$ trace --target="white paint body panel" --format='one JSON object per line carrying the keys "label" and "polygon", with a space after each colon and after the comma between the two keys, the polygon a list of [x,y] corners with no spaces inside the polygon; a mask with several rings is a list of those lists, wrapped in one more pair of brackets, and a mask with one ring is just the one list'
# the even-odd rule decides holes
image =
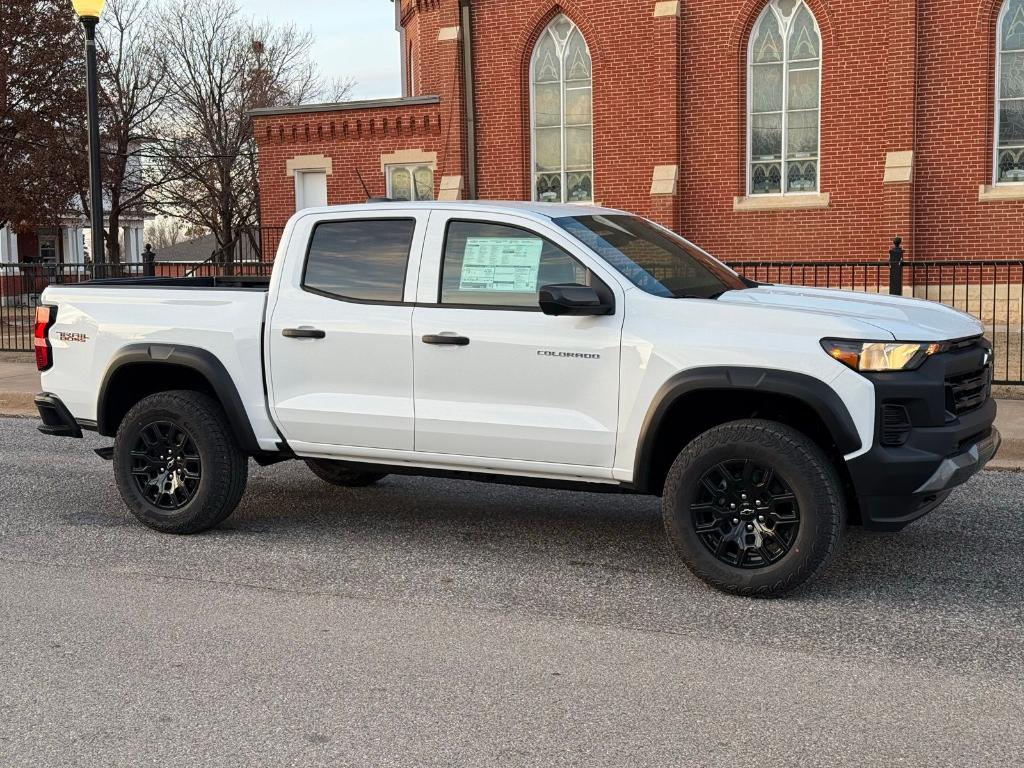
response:
{"label": "white paint body panel", "polygon": [[[411,340],[412,306],[351,302],[306,291],[301,287],[306,247],[317,222],[351,219],[396,219],[395,210],[346,216],[296,216],[289,240],[297,245],[276,265],[268,311],[266,349],[268,372],[268,390],[272,412],[286,439],[291,442],[412,451],[414,432],[413,388],[413,350]],[[421,212],[397,215],[417,220],[411,252],[419,253],[429,214]],[[313,328],[325,331],[325,339],[288,339],[281,334],[285,328]],[[406,277],[406,297],[411,303],[416,285],[416,260],[411,258]]]}
{"label": "white paint body panel", "polygon": [[[931,302],[868,294],[778,286],[730,292],[715,300],[660,298],[641,291],[551,222],[552,217],[620,212],[585,206],[459,202],[445,203],[375,204],[303,210],[291,219],[283,237],[268,292],[169,288],[49,287],[42,302],[60,306],[51,336],[56,365],[42,377],[44,389],[59,396],[77,419],[95,419],[99,387],[112,358],[126,345],[145,342],[199,346],[220,358],[234,380],[261,447],[273,449],[279,428],[298,455],[433,468],[597,482],[630,482],[643,425],[661,387],[679,372],[711,366],[745,366],[803,373],[831,387],[846,404],[862,441],[861,454],[872,445],[874,425],[874,392],[870,381],[828,357],[819,346],[823,337],[880,340],[942,341],[982,334],[982,325],[970,316]],[[615,315],[597,318],[550,317],[539,313],[436,306],[444,221],[450,217],[482,219],[529,228],[563,246],[607,283],[617,298]],[[315,222],[366,217],[409,217],[417,219],[403,303],[384,305],[343,302],[303,291],[300,284],[307,244]],[[445,331],[469,336],[469,347],[425,346],[420,337]],[[325,340],[284,340],[283,328],[313,326],[329,332]],[[600,354],[599,359],[541,357],[541,348]],[[59,341],[61,331],[87,334],[88,343]],[[261,350],[268,370],[265,400]]]}
{"label": "white paint body panel", "polygon": [[[599,317],[548,316],[540,312],[436,306],[445,233],[450,220],[486,222],[524,228],[542,235],[596,273],[615,292],[617,305],[624,295],[605,265],[558,228],[512,214],[437,211],[432,214],[420,269],[419,296],[424,303],[413,310],[416,427],[415,448],[423,452],[598,467],[609,477],[616,447],[619,356],[623,313]],[[471,339],[466,347],[428,345],[421,341],[424,334],[457,334]],[[593,356],[588,358],[562,358],[540,355],[545,351],[567,351]]]}
{"label": "white paint body panel", "polygon": [[[69,287],[56,285],[45,288],[40,303],[58,305],[58,317],[49,334],[55,365],[40,376],[43,390],[57,394],[77,419],[96,420],[99,390],[113,358],[125,347],[138,344],[185,345],[208,350],[221,361],[234,382],[261,448],[272,450],[280,439],[269,417],[263,387],[261,353],[261,324],[267,293],[256,290],[171,289],[91,286]],[[60,332],[86,334],[87,342],[61,341]]]}

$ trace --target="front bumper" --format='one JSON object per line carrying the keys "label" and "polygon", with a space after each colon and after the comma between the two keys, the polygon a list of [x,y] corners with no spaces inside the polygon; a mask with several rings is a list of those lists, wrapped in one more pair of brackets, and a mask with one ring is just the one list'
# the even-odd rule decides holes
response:
{"label": "front bumper", "polygon": [[66,406],[57,396],[47,392],[35,395],[34,401],[43,423],[37,428],[41,433],[53,436],[61,436],[82,438],[82,429]]}
{"label": "front bumper", "polygon": [[929,479],[915,491],[915,495],[941,492],[962,484],[979,471],[994,457],[1001,443],[1001,434],[993,427],[989,435],[960,454],[944,459]]}
{"label": "front bumper", "polygon": [[[991,376],[990,351],[987,343],[979,341],[976,345],[935,356],[915,372],[868,374],[875,386],[877,412],[874,444],[868,452],[847,463],[862,525],[873,530],[898,530],[939,506],[954,488],[966,482],[991,460],[1000,446],[1001,438],[995,427],[996,403],[990,396],[990,384],[986,385],[982,398],[960,413],[954,406],[949,384],[982,365],[989,383]],[[908,418],[902,442],[894,444],[884,438],[888,427],[883,416],[886,406],[902,408]]]}

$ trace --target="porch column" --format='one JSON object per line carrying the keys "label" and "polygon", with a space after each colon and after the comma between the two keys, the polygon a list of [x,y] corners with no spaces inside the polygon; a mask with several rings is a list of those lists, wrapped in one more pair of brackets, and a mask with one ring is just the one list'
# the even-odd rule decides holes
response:
{"label": "porch column", "polygon": [[20,273],[16,266],[9,266],[18,264],[18,257],[17,234],[8,226],[4,226],[0,231],[0,269],[4,275],[15,275]]}
{"label": "porch column", "polygon": [[79,225],[66,225],[62,227],[62,247],[65,264],[81,268],[84,267],[84,239],[83,228]]}
{"label": "porch column", "polygon": [[143,237],[143,228],[141,224],[132,224],[122,228],[123,254],[123,262],[127,264],[142,264]]}

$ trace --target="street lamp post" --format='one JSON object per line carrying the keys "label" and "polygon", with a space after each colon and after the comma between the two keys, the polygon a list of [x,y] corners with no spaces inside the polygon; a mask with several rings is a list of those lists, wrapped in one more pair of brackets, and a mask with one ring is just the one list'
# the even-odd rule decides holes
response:
{"label": "street lamp post", "polygon": [[90,208],[92,255],[94,265],[102,264],[105,260],[105,253],[103,231],[103,203],[101,181],[99,121],[98,112],[98,83],[95,32],[105,0],[72,0],[72,4],[83,26],[85,33],[85,50],[87,69],[87,109],[89,153]]}

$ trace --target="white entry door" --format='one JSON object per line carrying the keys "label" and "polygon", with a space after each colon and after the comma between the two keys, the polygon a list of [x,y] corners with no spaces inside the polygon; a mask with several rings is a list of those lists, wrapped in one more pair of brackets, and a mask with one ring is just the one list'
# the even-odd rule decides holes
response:
{"label": "white entry door", "polygon": [[621,296],[565,248],[516,217],[435,211],[431,216],[421,272],[419,300],[412,316],[415,378],[415,449],[422,452],[600,467],[613,466],[617,423],[619,368],[622,313],[586,317],[552,316],[541,313],[537,297],[541,286],[558,283],[587,283],[614,297],[621,308]]}

